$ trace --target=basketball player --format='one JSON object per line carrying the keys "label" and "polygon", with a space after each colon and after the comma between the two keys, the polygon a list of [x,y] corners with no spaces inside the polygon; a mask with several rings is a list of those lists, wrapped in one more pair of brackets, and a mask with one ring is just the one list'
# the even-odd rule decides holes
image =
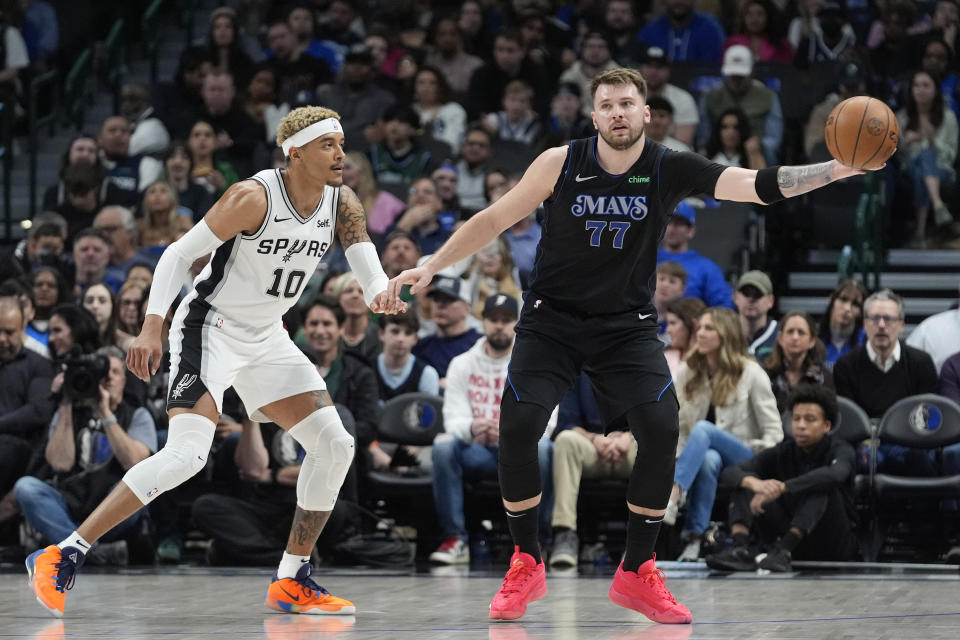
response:
{"label": "basketball player", "polygon": [[719,165],[693,153],[674,152],[644,137],[644,127],[650,120],[644,79],[632,69],[616,69],[597,75],[592,82],[593,123],[599,135],[545,151],[531,165],[519,183],[502,198],[467,221],[426,264],[402,273],[390,282],[388,293],[395,300],[405,283],[415,292],[427,286],[438,271],[472,254],[544,202],[543,232],[520,320],[501,407],[499,477],[509,527],[516,547],[503,584],[490,605],[490,619],[517,619],[547,591],[537,529],[540,494],[537,447],[549,415],[581,369],[589,376],[606,424],[624,420],[640,445],[627,490],[628,524],[625,556],[608,593],[612,601],[662,623],[691,623],[691,612],[673,598],[654,562],[653,550],[671,490],[678,433],[678,402],[657,335],[657,311],[652,303],[657,247],[669,217],[683,197],[704,192],[719,199],[766,204],[803,193],[860,172],[832,162],[800,167],[774,167],[758,171]]}
{"label": "basketball player", "polygon": [[289,162],[287,170],[266,170],[230,187],[199,223],[164,252],[157,266],[142,330],[128,351],[127,366],[145,382],[159,369],[161,357],[161,325],[195,258],[214,254],[177,309],[170,330],[169,439],[162,450],[131,468],[110,494],[66,540],[31,554],[25,562],[37,600],[58,618],[64,614],[65,595],[93,542],[165,491],[177,486],[204,468],[227,387],[233,386],[256,422],[273,421],[288,431],[306,451],[297,482],[297,507],[287,546],[264,601],[267,607],[287,612],[315,614],[354,614],[353,603],[333,596],[311,579],[310,553],[330,514],[354,454],[354,441],[342,424],[319,373],[287,336],[280,317],[293,306],[337,232],[351,267],[363,287],[365,301],[374,312],[394,313],[404,305],[386,303],[387,278],[367,233],[363,208],[354,191],[342,184],[344,136],[337,112],[309,105],[290,112],[279,124],[277,140]]}

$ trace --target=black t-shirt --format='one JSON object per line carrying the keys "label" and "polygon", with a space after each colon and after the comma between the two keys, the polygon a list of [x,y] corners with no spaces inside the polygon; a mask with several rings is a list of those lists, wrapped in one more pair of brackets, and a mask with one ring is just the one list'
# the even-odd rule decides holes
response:
{"label": "black t-shirt", "polygon": [[534,296],[548,300],[561,309],[588,315],[607,314],[642,309],[650,306],[655,286],[655,274],[658,245],[670,216],[683,198],[700,193],[713,194],[717,180],[726,167],[709,161],[695,153],[672,151],[648,139],[637,162],[625,173],[615,176],[604,171],[596,157],[595,137],[571,141],[564,170],[558,179],[550,198],[544,202],[543,229],[530,282],[530,289]]}

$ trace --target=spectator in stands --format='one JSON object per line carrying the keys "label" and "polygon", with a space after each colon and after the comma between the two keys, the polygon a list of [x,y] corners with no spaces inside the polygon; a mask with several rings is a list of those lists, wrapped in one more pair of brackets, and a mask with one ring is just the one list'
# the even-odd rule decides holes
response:
{"label": "spectator in stands", "polygon": [[341,404],[351,411],[356,424],[356,436],[360,451],[364,451],[375,440],[378,415],[378,392],[376,376],[372,367],[360,357],[340,348],[342,327],[346,318],[343,310],[333,297],[320,294],[306,311],[304,322],[304,333],[310,348],[307,353],[316,360],[316,365],[327,386],[327,390],[335,403]]}
{"label": "spectator in stands", "polygon": [[[54,412],[54,404],[49,392],[55,369],[50,361],[24,347],[26,325],[22,306],[15,297],[2,297],[0,301],[0,498],[6,496],[18,478],[32,472],[34,454],[45,439],[46,429]],[[0,504],[0,521],[5,519],[4,503],[8,503],[7,514],[11,505],[4,499]]]}
{"label": "spectator in stands", "polygon": [[[98,397],[85,401],[63,387],[65,377],[61,374],[54,379],[52,391],[59,396],[59,406],[49,426],[49,436],[44,455],[54,474],[54,480],[49,484],[33,476],[22,477],[15,485],[15,496],[28,523],[47,540],[54,541],[70,534],[78,525],[122,478],[125,471],[158,450],[156,426],[146,409],[132,407],[123,400],[126,378],[123,352],[114,347],[106,347],[97,352],[109,359],[109,373],[100,385]],[[114,529],[87,554],[87,561],[95,563],[126,564],[127,550],[122,538],[137,531],[146,512],[142,509]]]}
{"label": "spectator in stands", "polygon": [[188,209],[194,222],[199,222],[216,201],[216,196],[200,183],[192,179],[194,165],[192,152],[185,142],[179,141],[174,141],[165,152],[163,158],[166,181],[174,188],[181,211]]}
{"label": "spectator in stands", "polygon": [[243,102],[244,111],[251,120],[261,126],[262,141],[266,141],[268,145],[274,144],[276,139],[276,131],[280,121],[290,110],[290,105],[284,102],[278,103],[276,88],[277,81],[275,73],[271,66],[263,65],[254,69],[249,82]]}
{"label": "spectator in stands", "polygon": [[[0,283],[0,297],[10,297],[20,306],[24,327],[28,326],[34,315],[34,295],[31,286],[21,278],[14,277]],[[24,338],[22,344],[23,348],[33,352],[47,360],[51,359],[49,348],[42,342],[24,332]]]}
{"label": "spectator in stands", "polygon": [[68,202],[69,190],[66,183],[66,174],[69,166],[81,164],[90,165],[96,169],[96,173],[100,180],[97,201],[100,205],[115,204],[124,200],[125,194],[106,177],[106,171],[100,159],[100,148],[96,138],[88,134],[80,134],[69,142],[62,157],[60,169],[58,174],[59,180],[56,184],[48,186],[44,193],[42,207],[44,211],[53,211]]}
{"label": "spectator in stands", "polygon": [[750,121],[750,130],[760,138],[764,156],[769,166],[777,164],[778,153],[783,136],[783,118],[779,97],[761,82],[752,78],[753,66],[753,53],[744,45],[733,45],[726,50],[722,67],[723,85],[702,95],[700,106],[700,120],[697,138],[698,148],[702,148],[712,133],[712,127],[722,113],[733,107],[741,109]]}
{"label": "spectator in stands", "polygon": [[384,270],[388,277],[393,278],[404,270],[414,268],[422,255],[422,251],[414,236],[408,232],[400,230],[395,230],[386,235],[381,253],[381,260]]}
{"label": "spectator in stands", "polygon": [[[839,61],[849,61],[857,55],[856,44],[856,34],[848,19],[843,3],[833,0],[827,0],[819,4],[819,8],[815,9],[816,17],[809,23],[808,32],[804,34],[791,23],[791,42],[795,47],[794,65],[801,69],[806,69],[817,63]],[[811,6],[809,0],[806,6]]]}
{"label": "spectator in stands", "polygon": [[56,12],[52,4],[44,0],[24,0],[20,2],[24,12],[24,19],[21,31],[27,50],[29,59],[35,67],[45,69],[52,65],[51,59],[58,50],[60,43],[60,26]]}
{"label": "spectator in stands", "polygon": [[[922,48],[921,61],[921,70],[928,72],[940,85],[943,94],[954,115],[960,117],[960,107],[957,100],[957,94],[960,89],[958,85],[958,76],[953,68],[952,51],[945,41],[936,37],[927,40]],[[948,1],[947,5],[956,9],[957,5]]]}
{"label": "spectator in stands", "polygon": [[143,320],[140,310],[145,297],[145,290],[138,282],[125,282],[117,295],[116,303],[118,308],[117,321],[117,327],[118,331],[134,337],[139,335],[142,326]]}
{"label": "spectator in stands", "polygon": [[134,336],[119,330],[118,325],[119,308],[116,295],[110,288],[103,284],[96,284],[88,288],[83,296],[82,305],[96,320],[101,343],[105,346],[116,346],[121,348],[125,354]]}
{"label": "spectator in stands", "polygon": [[680,367],[675,383],[680,407],[680,438],[674,485],[663,521],[671,525],[675,524],[679,506],[686,496],[687,511],[682,538],[685,545],[680,560],[695,560],[699,557],[701,537],[708,527],[721,471],[725,468],[752,458],[755,452],[778,443],[783,437],[782,424],[768,376],[758,364],[748,356],[738,317],[730,309],[713,307],[703,312],[698,319],[694,348]]}
{"label": "spectator in stands", "polygon": [[29,274],[28,279],[33,292],[34,306],[34,317],[28,321],[25,330],[28,335],[44,345],[48,345],[49,335],[49,324],[52,312],[56,306],[70,299],[70,290],[60,271],[54,267],[46,266],[39,266]]}
{"label": "spectator in stands", "polygon": [[[0,7],[0,99],[5,105],[19,103],[21,92],[19,76],[20,72],[28,67],[30,62],[26,45],[17,24],[19,22],[13,14],[14,7],[13,3],[6,3],[12,5],[4,9]],[[0,115],[0,139],[5,141],[11,138],[13,134],[12,128],[14,115],[12,108],[5,108]]]}
{"label": "spectator in stands", "polygon": [[35,268],[42,265],[55,267],[64,271],[68,266],[68,260],[64,252],[64,234],[57,224],[50,222],[48,223],[34,223],[30,228],[22,251],[15,250],[13,257],[20,266],[24,273],[28,273]]}
{"label": "spectator in stands", "polygon": [[[135,283],[146,290],[152,285],[153,277],[153,270],[148,264],[136,263],[128,271],[124,284],[129,283]],[[201,271],[196,269],[197,260],[191,268],[191,272],[194,276]],[[195,271],[198,273],[193,273]]]}
{"label": "spectator in stands", "polygon": [[159,161],[148,156],[132,155],[129,150],[131,133],[129,121],[122,116],[111,116],[104,121],[99,138],[101,162],[106,169],[108,180],[122,192],[122,201],[115,203],[130,207],[136,206],[143,189],[158,178],[163,171]]}
{"label": "spectator in stands", "polygon": [[674,379],[679,371],[680,364],[685,361],[688,354],[695,343],[695,337],[697,319],[706,307],[704,303],[699,298],[685,297],[671,301],[665,305],[665,313],[666,331],[669,337],[669,344],[664,350],[664,355]]}
{"label": "spectator in stands", "polygon": [[474,71],[483,65],[483,60],[464,51],[462,34],[455,18],[451,17],[444,17],[435,22],[432,42],[433,46],[425,60],[426,65],[437,69],[443,74],[453,93],[457,95],[465,94],[469,86],[470,79]]}
{"label": "spectator in stands", "polygon": [[220,6],[210,14],[207,38],[207,52],[214,65],[214,69],[230,74],[240,86],[245,86],[252,74],[253,62],[245,50],[243,44],[236,12],[232,8]]}
{"label": "spectator in stands", "polygon": [[692,206],[685,202],[681,202],[670,218],[663,239],[663,243],[658,252],[658,263],[668,260],[681,264],[687,272],[687,288],[684,295],[701,299],[709,306],[720,306],[733,307],[730,288],[717,264],[689,247],[689,243],[695,235],[696,213]]}
{"label": "spectator in stands", "polygon": [[[63,181],[66,194],[65,200],[56,206],[55,212],[67,221],[66,243],[71,244],[79,230],[89,227],[93,220],[96,213],[103,204],[99,198],[103,180],[100,172],[95,166],[84,164],[74,164],[67,167],[64,173]],[[128,200],[128,194],[117,189],[118,200],[123,201]]]}
{"label": "spectator in stands", "polygon": [[703,155],[714,162],[728,166],[735,166],[757,170],[766,168],[767,164],[759,138],[752,134],[749,120],[743,112],[736,106],[723,111],[718,117],[714,125],[704,151]]}
{"label": "spectator in stands", "polygon": [[94,220],[93,227],[101,232],[110,240],[110,256],[107,274],[111,281],[118,282],[125,280],[127,272],[131,266],[140,261],[147,261],[149,257],[138,254],[137,231],[137,223],[131,211],[125,207],[113,206],[107,206],[100,210]]}
{"label": "spectator in stands", "polygon": [[409,189],[420,176],[428,175],[438,164],[430,152],[419,143],[415,136],[420,120],[412,107],[393,105],[383,113],[382,120],[385,134],[383,141],[370,147],[369,154],[372,169],[379,187],[390,192],[397,197],[407,197]]}
{"label": "spectator in stands", "polygon": [[[855,468],[855,452],[850,444],[828,432],[838,419],[837,400],[832,390],[816,385],[803,385],[790,395],[789,409],[792,413],[793,437],[760,452],[753,458],[726,468],[722,476],[723,485],[734,488],[729,514],[734,547],[707,557],[708,567],[724,570],[752,571],[758,568],[776,572],[790,571],[794,555],[799,559],[848,561],[855,558],[857,547],[853,506],[853,479]],[[767,547],[767,553],[758,563],[749,547],[751,531],[755,533],[761,546]]]}
{"label": "spectator in stands", "polygon": [[766,273],[758,270],[751,270],[741,275],[737,283],[734,301],[739,314],[741,327],[747,344],[747,353],[756,358],[757,362],[763,362],[774,350],[778,340],[779,324],[768,315],[775,303],[772,281]]}
{"label": "spectator in stands", "polygon": [[474,257],[473,262],[466,276],[468,290],[473,301],[473,315],[482,320],[484,306],[487,299],[494,294],[504,294],[516,299],[521,299],[521,290],[517,281],[516,270],[513,263],[509,245],[503,236],[499,236],[477,252]]}
{"label": "spectator in stands", "polygon": [[687,285],[687,273],[683,266],[673,261],[664,261],[657,264],[656,275],[656,287],[654,292],[653,301],[658,311],[658,322],[664,330],[666,308],[667,304],[683,296]]}
{"label": "spectator in stands", "polygon": [[[593,30],[586,33],[582,38],[579,58],[560,75],[560,82],[573,83],[579,87],[581,96],[591,96],[590,85],[593,77],[605,71],[621,67],[612,57],[610,43],[606,35],[598,31]],[[581,108],[583,115],[589,117],[593,110],[592,100],[584,100]]]}
{"label": "spectator in stands", "polygon": [[487,206],[488,202],[484,195],[484,178],[489,169],[488,162],[492,154],[492,146],[493,140],[491,134],[481,126],[472,126],[467,129],[461,150],[460,159],[456,165],[459,180],[458,187],[458,194],[461,206],[468,211],[475,212]]}
{"label": "spectator in stands", "polygon": [[960,350],[960,310],[954,308],[933,315],[925,319],[911,332],[906,341],[906,345],[925,351],[931,356],[938,371],[940,371],[948,358]]}
{"label": "spectator in stands", "polygon": [[175,191],[166,181],[158,180],[150,185],[145,191],[141,208],[143,216],[139,224],[138,234],[140,243],[145,247],[163,247],[167,246],[192,227],[192,217],[179,212]]}
{"label": "spectator in stands", "polygon": [[268,26],[267,35],[268,43],[274,55],[269,62],[276,73],[279,99],[291,105],[312,99],[317,88],[321,85],[331,84],[335,79],[330,66],[324,61],[307,54],[300,49],[297,38],[286,21],[279,19]]}
{"label": "spectator in stands", "polygon": [[632,2],[628,0],[606,0],[603,18],[603,30],[608,36],[614,59],[627,66],[634,66],[638,48],[636,40],[637,26],[636,14]]}
{"label": "spectator in stands", "polygon": [[490,20],[484,5],[478,0],[466,0],[460,7],[457,21],[464,43],[464,50],[468,53],[485,58],[489,58],[492,44]]}
{"label": "spectator in stands", "polygon": [[[228,73],[215,69],[205,77],[201,93],[205,107],[196,118],[211,124],[215,133],[215,149],[227,157],[245,173],[257,164],[255,155],[262,150],[262,136],[257,133],[258,129],[256,124],[248,115],[236,97],[236,87],[234,78]],[[195,150],[195,164],[200,164],[198,155]]]}
{"label": "spectator in stands", "polygon": [[882,27],[874,32],[880,38],[879,42],[868,40],[866,44],[870,49],[870,61],[873,68],[883,70],[885,76],[893,78],[910,73],[913,68],[915,57],[910,49],[911,42],[908,36],[908,30],[915,22],[918,10],[914,2],[907,0],[895,0],[886,4],[882,12]]}
{"label": "spectator in stands", "polygon": [[422,129],[435,139],[446,143],[454,155],[458,154],[466,126],[466,110],[451,98],[451,90],[440,70],[427,66],[421,66],[414,75],[413,84],[413,100],[411,105],[418,115]]}
{"label": "spectator in stands", "polygon": [[103,283],[107,284],[112,290],[117,291],[122,284],[122,280],[108,279],[107,268],[110,258],[110,243],[108,237],[101,231],[91,228],[87,228],[79,233],[74,241],[73,256],[76,268],[74,297],[78,300],[82,299],[83,294],[88,287],[94,284]]}
{"label": "spectator in stands", "polygon": [[358,16],[352,3],[345,0],[334,0],[327,5],[326,12],[316,32],[316,37],[329,46],[342,49],[347,48],[359,42],[361,38],[354,29],[354,24]]}
{"label": "spectator in stands", "polygon": [[415,313],[403,313],[394,315],[381,315],[378,321],[380,341],[384,348],[376,357],[376,368],[378,379],[380,401],[385,402],[401,394],[413,392],[429,393],[435,395],[440,395],[439,375],[434,368],[412,354],[412,350],[417,341],[419,323]]}
{"label": "spectator in stands", "polygon": [[459,223],[463,217],[463,212],[459,202],[459,198],[457,192],[459,181],[458,173],[456,167],[448,162],[446,162],[431,173],[431,177],[437,189],[438,196],[440,197],[445,211],[450,212],[454,219]]}
{"label": "spectator in stands", "polygon": [[928,353],[901,343],[899,339],[903,329],[905,313],[902,299],[889,289],[883,289],[868,297],[864,304],[864,327],[866,331],[866,342],[838,359],[834,367],[834,378],[838,395],[846,397],[857,403],[870,417],[879,419],[890,406],[902,398],[918,394],[935,392],[937,387],[937,369]]}
{"label": "spectator in stands", "polygon": [[661,144],[674,151],[691,151],[690,147],[685,143],[669,135],[669,131],[673,128],[673,108],[670,102],[665,98],[657,96],[647,98],[646,103],[650,110],[651,116],[650,122],[645,126],[645,134],[648,139]]}
{"label": "spectator in stands", "polygon": [[[301,53],[325,61],[333,73],[340,71],[340,61],[335,50],[329,45],[314,37],[317,27],[313,11],[307,6],[292,5],[287,12],[287,21],[297,41],[297,47]],[[273,51],[268,51],[266,57],[272,57]]]}
{"label": "spectator in stands", "polygon": [[482,336],[477,330],[468,327],[466,319],[470,313],[472,301],[468,297],[466,283],[458,278],[446,276],[436,276],[428,295],[432,303],[432,319],[436,324],[436,333],[421,338],[413,350],[414,354],[436,369],[442,381],[446,376],[450,361],[456,356],[470,349]]}
{"label": "spectator in stands", "polygon": [[[430,556],[430,561],[442,564],[465,564],[470,562],[464,511],[463,478],[466,474],[497,478],[499,422],[501,396],[508,387],[507,375],[518,312],[518,300],[498,293],[484,302],[484,335],[467,351],[451,360],[448,382],[443,404],[444,433],[436,437],[432,448],[434,497],[440,528],[444,541]],[[540,439],[538,452],[545,504],[552,493],[551,451],[552,445],[548,434]],[[555,412],[550,421],[556,425]],[[548,524],[550,516],[541,516]],[[543,508],[549,515],[553,508]]]}
{"label": "spectator in stands", "polygon": [[182,51],[172,85],[160,85],[155,92],[158,113],[169,131],[180,135],[190,127],[203,107],[201,92],[206,75],[213,69],[213,62],[209,57],[205,47],[191,46]]}
{"label": "spectator in stands", "polygon": [[341,325],[340,340],[340,347],[343,352],[349,352],[360,357],[371,366],[382,349],[379,337],[379,329],[376,323],[371,321],[370,311],[364,300],[362,288],[355,274],[350,271],[339,277],[333,289],[333,295],[344,312],[344,320]]}
{"label": "spectator in stands", "polygon": [[120,114],[128,120],[131,124],[132,133],[130,137],[129,150],[129,155],[152,155],[159,154],[166,149],[170,141],[169,133],[163,123],[155,114],[147,87],[140,84],[128,83],[121,88],[120,103]]}
{"label": "spectator in stands", "polygon": [[488,113],[483,120],[484,125],[498,141],[521,143],[530,149],[540,135],[542,127],[542,123],[532,104],[533,91],[530,86],[519,80],[513,80],[508,83],[504,90],[503,99],[503,109],[494,113]]}
{"label": "spectator in stands", "polygon": [[720,61],[725,36],[722,27],[714,16],[702,12],[694,11],[695,0],[667,0],[665,14],[649,22],[640,31],[637,38],[649,46],[657,46],[667,52],[667,57],[673,62],[697,62],[716,63]]}
{"label": "spectator in stands", "polygon": [[791,392],[800,385],[815,385],[828,387],[832,390],[834,386],[832,373],[825,365],[825,348],[817,336],[816,321],[808,314],[801,311],[790,311],[782,317],[780,324],[781,330],[773,352],[759,363],[769,375],[779,411],[782,415],[788,408],[788,400]]}
{"label": "spectator in stands", "polygon": [[545,113],[550,92],[546,84],[549,80],[538,65],[526,58],[522,36],[519,31],[513,28],[507,28],[500,31],[495,38],[493,48],[493,60],[476,69],[471,77],[466,99],[464,104],[471,119],[499,111],[506,86],[511,80],[522,80],[534,90],[533,109],[539,113]]}
{"label": "spectator in stands", "polygon": [[941,183],[952,182],[957,178],[954,164],[957,157],[957,142],[960,131],[957,119],[952,110],[946,108],[941,87],[930,74],[924,71],[917,71],[912,75],[905,108],[897,113],[901,134],[901,161],[911,181],[913,202],[916,219],[916,230],[910,246],[916,248],[926,248],[926,229],[928,215],[932,209],[935,226],[951,226],[953,217],[941,198]]}
{"label": "spectator in stands", "polygon": [[855,278],[849,278],[841,281],[831,294],[826,310],[820,321],[820,338],[826,347],[825,365],[832,370],[837,359],[862,343],[864,338],[862,310],[863,302],[867,296],[867,292],[863,284]]}
{"label": "spectator in stands", "polygon": [[443,203],[438,194],[436,186],[430,177],[421,177],[413,182],[410,188],[405,211],[396,220],[392,228],[411,233],[425,254],[433,254],[452,234],[456,221],[450,213],[444,211]]}
{"label": "spectator in stands", "polygon": [[545,135],[535,149],[542,150],[556,146],[566,145],[570,139],[589,137],[594,130],[592,122],[589,117],[584,115],[581,108],[583,104],[579,86],[574,83],[566,82],[560,84],[551,101],[549,117],[544,124]]}
{"label": "spectator in stands", "polygon": [[740,5],[740,33],[728,37],[724,45],[725,49],[735,45],[743,45],[749,48],[758,62],[773,62],[792,63],[794,56],[793,49],[781,31],[782,21],[775,5],[768,0],[750,0]]}
{"label": "spectator in stands", "polygon": [[940,373],[939,393],[955,402],[960,403],[960,351],[946,360],[943,364]]}
{"label": "spectator in stands", "polygon": [[231,162],[221,158],[217,151],[216,133],[214,127],[208,122],[204,120],[198,120],[192,125],[187,141],[187,145],[193,157],[193,168],[191,172],[191,179],[204,187],[214,198],[219,198],[229,186],[240,180],[237,170]]}
{"label": "spectator in stands", "polygon": [[551,523],[554,542],[549,565],[554,568],[574,567],[578,564],[579,540],[577,533],[577,508],[581,479],[613,478],[628,479],[633,468],[637,450],[637,442],[628,431],[611,430],[608,435],[607,426],[603,421],[588,376],[581,374],[563,398],[559,407],[553,450],[553,482],[555,499]]}
{"label": "spectator in stands", "polygon": [[674,108],[674,118],[672,136],[688,145],[693,145],[699,120],[699,113],[697,105],[691,94],[685,90],[670,83],[670,62],[664,49],[658,46],[645,47],[641,60],[639,69],[647,83],[647,100],[655,96],[659,96],[667,99]]}
{"label": "spectator in stands", "polygon": [[317,89],[317,102],[342,114],[341,122],[344,129],[345,140],[354,148],[361,149],[374,140],[369,131],[396,101],[395,96],[376,82],[376,72],[370,52],[365,49],[348,52],[336,82]]}
{"label": "spectator in stands", "polygon": [[[867,94],[867,88],[866,79],[858,65],[853,62],[846,62],[840,71],[840,76],[836,90],[827,95],[822,102],[818,103],[811,111],[804,135],[804,152],[813,160],[826,160],[828,152],[825,145],[824,132],[827,119],[832,111],[841,101],[854,96]],[[819,156],[814,156],[816,148],[820,145]]]}

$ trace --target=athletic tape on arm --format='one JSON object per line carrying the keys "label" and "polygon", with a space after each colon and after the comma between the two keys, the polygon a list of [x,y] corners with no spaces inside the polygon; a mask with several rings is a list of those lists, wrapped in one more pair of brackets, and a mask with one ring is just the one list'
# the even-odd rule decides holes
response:
{"label": "athletic tape on arm", "polygon": [[186,274],[194,260],[212,252],[223,243],[211,230],[205,220],[201,220],[181,238],[167,247],[161,256],[154,273],[154,277],[150,292],[146,313],[165,317],[170,306],[180,291]]}
{"label": "athletic tape on arm", "polygon": [[378,294],[386,290],[389,280],[382,268],[374,244],[370,242],[360,242],[352,245],[346,249],[345,255],[352,270],[356,276],[362,287],[365,301],[369,307]]}

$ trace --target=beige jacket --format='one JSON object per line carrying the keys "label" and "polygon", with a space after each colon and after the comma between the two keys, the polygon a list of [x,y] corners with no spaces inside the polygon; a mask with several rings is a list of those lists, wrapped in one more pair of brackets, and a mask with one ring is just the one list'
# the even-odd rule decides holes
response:
{"label": "beige jacket", "polygon": [[[780,442],[784,438],[781,419],[768,375],[754,360],[746,362],[743,373],[735,391],[735,399],[725,407],[715,407],[716,427],[728,432],[757,452]],[[680,405],[679,412],[680,437],[677,452],[681,452],[688,436],[697,422],[705,419],[709,410],[712,385],[703,386],[690,396],[686,395],[685,386],[692,373],[686,363],[681,363],[675,379],[676,390]]]}

